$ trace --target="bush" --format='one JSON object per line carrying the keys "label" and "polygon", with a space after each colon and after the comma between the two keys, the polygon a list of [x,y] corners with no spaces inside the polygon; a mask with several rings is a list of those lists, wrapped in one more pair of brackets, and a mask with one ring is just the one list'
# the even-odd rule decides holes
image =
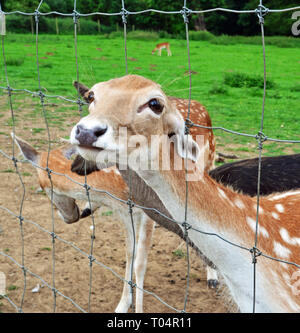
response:
{"label": "bush", "polygon": [[27,33],[30,32],[31,32],[31,25],[32,23],[33,25],[34,18],[32,18],[33,20],[31,24],[31,18],[29,16],[25,16],[12,14],[13,15],[6,15],[6,28],[7,32]]}
{"label": "bush", "polygon": [[[74,23],[72,17],[65,18],[57,17],[48,17],[40,16],[39,21],[39,32],[43,33],[52,34],[57,34],[56,25],[58,26],[59,34],[63,35],[74,34]],[[34,17],[33,17],[14,14],[6,16],[6,24],[7,32],[22,33],[29,33],[33,28],[33,32],[35,32],[35,22]],[[87,18],[82,17],[79,19],[78,30],[78,34],[93,35],[98,34],[98,26],[97,22]],[[101,25],[101,33],[107,33],[113,30],[103,25]]]}
{"label": "bush", "polygon": [[221,36],[218,36],[211,40],[211,43],[218,45],[231,45],[236,44],[235,40],[231,37],[233,36],[223,35],[219,35]]}
{"label": "bush", "polygon": [[[98,27],[97,22],[90,20],[91,19],[86,19],[80,18],[80,34],[87,35],[95,35],[99,33],[98,31]],[[74,26],[73,29],[74,31]]]}
{"label": "bush", "polygon": [[[209,41],[212,43],[218,45],[230,45],[243,44],[258,45],[262,45],[262,36],[237,36],[221,35],[219,36],[215,36]],[[294,37],[276,36],[266,36],[265,41],[266,47],[270,45],[275,46],[282,48],[287,48],[300,47],[299,39]]]}
{"label": "bush", "polygon": [[164,39],[171,39],[172,37],[172,35],[165,31],[159,31],[159,38]]}
{"label": "bush", "polygon": [[115,31],[111,32],[108,36],[108,38],[116,38],[120,37],[123,38],[124,36],[124,32],[122,31]]}
{"label": "bush", "polygon": [[[245,87],[250,88],[254,87],[263,88],[264,84],[264,80],[262,77],[258,76],[251,76],[247,74],[243,73],[236,72],[234,73],[226,73],[224,79],[224,83],[229,86],[238,88]],[[269,79],[267,79],[266,83],[266,87],[270,89],[274,88],[275,85],[274,82]]]}
{"label": "bush", "polygon": [[269,36],[271,37],[266,37],[266,45],[271,45],[276,46],[282,48],[287,48],[300,47],[299,39],[292,37],[274,36]]}
{"label": "bush", "polygon": [[159,34],[157,32],[147,31],[136,30],[134,31],[129,31],[127,35],[128,39],[143,40],[156,40],[159,38]]}
{"label": "bush", "polygon": [[291,91],[294,92],[300,92],[300,83],[298,84],[297,84],[291,88]]}
{"label": "bush", "polygon": [[210,90],[209,91],[210,94],[218,94],[222,95],[220,94],[227,95],[228,93],[228,92],[227,88],[223,85],[218,83],[214,83]]}
{"label": "bush", "polygon": [[50,63],[41,63],[40,66],[42,68],[51,68],[54,66]]}
{"label": "bush", "polygon": [[203,41],[210,41],[216,37],[211,33],[207,31],[190,31],[189,34],[189,38],[190,40]]}
{"label": "bush", "polygon": [[10,57],[6,59],[6,65],[11,66],[21,66],[24,62],[24,57]]}

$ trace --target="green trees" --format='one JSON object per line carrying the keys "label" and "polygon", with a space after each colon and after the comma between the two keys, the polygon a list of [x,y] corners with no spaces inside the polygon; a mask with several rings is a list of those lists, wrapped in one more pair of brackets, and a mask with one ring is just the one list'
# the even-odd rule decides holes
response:
{"label": "green trees", "polygon": [[[193,14],[190,18],[190,30],[207,30],[212,33],[218,35],[222,34],[235,35],[254,35],[260,33],[257,16],[253,14],[243,14],[227,13],[218,11],[204,14]],[[137,15],[131,15],[128,19],[128,25],[129,29],[164,31],[170,34],[175,35],[184,33],[184,29],[183,20],[181,15],[170,15],[155,13],[154,12]],[[187,0],[187,7],[193,10],[202,10],[219,7],[241,10],[258,8],[259,0]],[[179,11],[183,5],[183,0],[125,0],[125,6],[127,10],[134,12],[151,8],[166,11]],[[268,14],[265,20],[265,31],[267,35],[291,35],[291,28],[293,21],[291,18],[293,12],[286,12],[284,13],[274,13]],[[121,0],[76,0],[76,10],[81,13],[100,12],[120,13],[122,4]],[[17,1],[13,0],[1,0],[3,11],[11,11],[18,10],[26,12],[33,12],[37,7],[41,0],[21,0]],[[71,13],[74,8],[74,0],[44,0],[39,11],[45,12],[50,11],[57,11],[65,13]],[[93,15],[89,18],[104,27],[108,31],[115,30],[123,24],[120,15],[114,16]],[[263,3],[267,8],[276,9],[299,6],[299,0],[264,0]]]}

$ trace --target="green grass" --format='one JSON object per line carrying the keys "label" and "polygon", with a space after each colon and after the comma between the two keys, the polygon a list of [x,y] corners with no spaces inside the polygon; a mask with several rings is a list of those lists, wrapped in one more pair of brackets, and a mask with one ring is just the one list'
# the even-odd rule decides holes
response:
{"label": "green grass", "polygon": [[18,287],[14,285],[11,285],[7,287],[8,291],[12,291],[18,289]]}
{"label": "green grass", "polygon": [[49,247],[44,247],[40,249],[43,251],[51,251],[51,248]]}
{"label": "green grass", "polygon": [[27,177],[28,176],[32,176],[32,174],[28,172],[24,172],[20,173],[23,174],[21,175]]}
{"label": "green grass", "polygon": [[100,215],[105,216],[112,216],[113,214],[113,212],[111,211],[105,211],[107,212],[102,212],[102,214]]}
{"label": "green grass", "polygon": [[176,249],[178,250],[174,250],[172,253],[174,257],[179,258],[181,259],[186,257],[186,254],[180,249]]}
{"label": "green grass", "polygon": [[[201,102],[207,109],[212,119],[213,125],[228,128],[236,131],[255,134],[259,131],[262,108],[263,56],[260,37],[222,36],[216,38],[206,34],[202,35],[192,34],[190,45],[191,68],[196,73],[192,75],[192,98]],[[266,65],[268,84],[266,99],[264,123],[264,134],[269,137],[283,139],[300,139],[299,131],[300,117],[300,63],[299,52],[300,40],[295,38],[279,37],[266,37]],[[166,41],[162,39],[156,39],[152,35],[150,40],[144,39],[140,32],[136,32],[127,39],[128,61],[128,72],[145,76],[159,83],[168,95],[186,98],[189,96],[189,78],[186,74],[188,68],[186,40],[169,39],[173,56],[167,57],[166,52],[162,51],[162,57],[150,54],[156,43]],[[73,99],[77,99],[77,93],[71,84],[77,78],[73,36],[41,35],[39,37],[40,74],[41,84],[44,92],[50,95],[60,95]],[[101,36],[78,36],[78,60],[80,81],[89,86],[98,82],[125,75],[124,39],[115,33],[116,37],[105,38]],[[7,59],[25,59],[20,66],[12,65],[7,66],[10,86],[19,89],[25,88],[34,91],[38,90],[35,41],[35,35],[8,34],[5,38],[5,47]],[[64,129],[64,122],[70,119],[75,123],[79,118],[78,105],[61,104],[52,98],[48,103],[57,103],[59,106],[47,106],[46,110],[50,126]],[[46,135],[46,131],[42,130],[44,123],[38,97],[33,99],[29,95],[19,94],[14,96],[13,103],[19,103],[17,108],[20,112],[24,107],[23,101],[25,97],[28,104],[26,116],[42,120],[33,130],[34,134]],[[232,135],[216,130],[217,142],[225,144],[224,151],[228,144],[246,145],[249,141],[255,147],[248,150],[257,153],[256,140]],[[283,144],[266,145],[266,155],[282,152]],[[0,74],[0,86],[6,86],[4,70]],[[299,152],[300,146],[296,144],[289,148]],[[13,124],[8,118],[3,122],[7,127]],[[7,112],[8,108],[0,108],[0,114]],[[16,112],[18,121],[23,114]],[[84,115],[88,109],[84,107]],[[4,59],[0,58],[1,65]],[[0,89],[0,94],[5,94]],[[66,131],[63,136],[68,135]]]}
{"label": "green grass", "polygon": [[12,169],[7,169],[5,170],[1,170],[0,172],[3,173],[13,173],[16,171]]}
{"label": "green grass", "polygon": [[32,130],[33,134],[41,133],[41,132],[45,131],[45,128],[33,128]]}

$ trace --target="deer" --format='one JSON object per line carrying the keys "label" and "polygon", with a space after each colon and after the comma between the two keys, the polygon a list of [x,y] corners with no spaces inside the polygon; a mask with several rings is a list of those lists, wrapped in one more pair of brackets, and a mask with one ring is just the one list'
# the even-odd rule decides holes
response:
{"label": "deer", "polygon": [[[44,152],[40,153],[28,143],[22,139],[12,134],[13,139],[24,158],[30,162],[37,170],[39,184],[57,209],[59,217],[67,224],[71,224],[77,222],[81,219],[94,214],[97,209],[102,206],[106,206],[112,209],[114,214],[124,223],[125,229],[126,253],[126,263],[123,289],[121,298],[115,310],[116,313],[123,313],[128,311],[132,303],[132,297],[131,288],[127,281],[130,281],[131,277],[132,264],[134,259],[134,270],[137,286],[135,308],[135,312],[143,312],[143,293],[142,291],[147,262],[148,255],[151,244],[152,235],[154,231],[154,223],[142,211],[137,209],[133,214],[133,218],[135,222],[135,234],[134,236],[133,229],[127,205],[115,200],[100,190],[107,191],[112,194],[123,200],[127,200],[128,192],[127,186],[121,177],[117,169],[113,167],[102,170],[86,176],[87,183],[91,188],[89,195],[90,201],[88,201],[85,187],[83,186],[85,182],[85,176],[79,175],[71,171],[72,160],[70,158],[77,152],[71,147],[60,148],[52,150],[48,157],[48,152]],[[78,200],[86,202],[84,209],[81,213],[76,201]],[[133,247],[133,237],[137,238],[137,249],[134,258]],[[51,181],[46,170],[47,166],[51,171]]]}
{"label": "deer", "polygon": [[[260,195],[266,196],[275,192],[281,192],[300,189],[300,154],[292,154],[290,155],[270,156],[261,158]],[[257,180],[259,158],[252,158],[230,163],[227,163],[220,166],[209,171],[209,175],[220,183],[231,186],[235,191],[241,192],[250,196],[257,196]]]}
{"label": "deer", "polygon": [[[121,203],[102,192],[91,191],[90,198],[81,213],[76,200],[87,201],[87,196],[85,188],[79,185],[84,183],[85,169],[91,170],[87,161],[87,167],[76,155],[76,148],[70,147],[59,148],[51,151],[48,158],[48,152],[40,153],[26,141],[12,134],[13,139],[24,158],[28,160],[37,170],[39,184],[57,209],[59,217],[68,224],[77,222],[81,219],[91,215],[102,205],[110,207],[124,224],[125,228],[126,252],[126,260],[125,279],[122,296],[114,312],[127,312],[132,303],[130,287],[126,281],[130,281],[131,264],[134,257],[133,248],[134,235],[127,205]],[[136,299],[136,312],[143,312],[143,283],[146,270],[148,254],[150,250],[155,223],[139,208],[133,217],[135,223],[137,220],[136,236],[138,240],[136,248],[136,258],[134,259],[137,288]],[[127,200],[129,195],[127,186],[115,166],[99,171],[95,168],[95,173],[87,176],[87,184],[93,189],[104,190],[123,200]],[[203,133],[206,146],[204,154],[205,167],[208,171],[213,168],[215,156],[215,140],[212,130],[203,130],[197,129],[197,133]],[[205,126],[211,126],[211,120],[207,111],[200,103],[193,101],[191,105],[191,118],[201,123]],[[205,258],[202,259],[207,263],[207,283],[210,288],[215,288],[218,284],[218,279],[214,265]],[[170,99],[174,105],[183,115],[187,115],[188,107],[187,100],[171,97]],[[51,182],[45,169],[48,161],[48,169],[51,169]],[[70,159],[75,155],[75,161]]]}
{"label": "deer", "polygon": [[[268,312],[300,312],[300,300],[293,281],[299,272],[300,246],[299,228],[300,210],[300,191],[291,191],[276,193],[258,199],[238,192],[217,182],[204,170],[200,155],[204,147],[187,132],[185,119],[172,104],[162,89],[156,82],[138,75],[128,75],[95,84],[86,94],[92,94],[94,103],[89,108],[89,114],[81,119],[72,129],[70,135],[70,143],[77,147],[81,157],[94,163],[99,168],[115,164],[127,185],[131,177],[133,197],[149,217],[154,209],[161,218],[154,220],[160,224],[177,224],[193,244],[208,258],[215,264],[240,312]],[[161,137],[161,142],[169,145],[169,153],[170,168],[162,167],[166,152],[162,143],[156,150],[152,148],[151,139]],[[256,278],[255,299],[253,295],[253,263],[256,263]],[[138,158],[140,164],[133,162],[132,155]],[[125,131],[127,140],[123,141]],[[152,168],[158,162],[159,167]]]}
{"label": "deer", "polygon": [[170,43],[168,42],[165,42],[157,44],[153,50],[152,51],[152,55],[154,55],[156,51],[158,55],[161,56],[161,53],[162,49],[166,49],[167,50],[167,54],[168,56],[172,56],[171,50],[170,47]]}
{"label": "deer", "polygon": [[[205,170],[209,171],[215,167],[216,153],[215,149],[216,147],[215,138],[212,129],[212,124],[210,116],[207,110],[202,104],[195,100],[190,101],[186,99],[169,96],[169,99],[172,104],[183,116],[186,116],[190,110],[190,119],[205,127],[191,128],[191,135],[199,135],[203,140],[203,148],[202,156]],[[208,287],[212,289],[216,288],[219,284],[218,277],[215,265],[195,247],[194,247],[197,254],[204,262],[206,266],[207,282]],[[93,92],[89,92],[89,89],[83,84],[75,81],[73,84],[77,91],[81,94],[83,98],[89,105],[89,111],[94,105],[94,96]],[[88,169],[88,168],[84,170],[82,161],[77,157],[72,166],[72,171],[76,172],[80,175],[83,175]],[[182,239],[184,236],[179,228],[176,228],[176,232]],[[167,229],[174,231],[174,226],[170,227],[167,223]],[[154,213],[153,213],[154,218],[161,218]],[[97,166],[92,166],[93,170],[97,170]]]}

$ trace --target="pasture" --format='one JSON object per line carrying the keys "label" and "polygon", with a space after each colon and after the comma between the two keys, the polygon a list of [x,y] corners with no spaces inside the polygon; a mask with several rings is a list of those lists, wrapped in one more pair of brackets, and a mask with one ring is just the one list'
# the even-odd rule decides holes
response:
{"label": "pasture", "polygon": [[[262,105],[263,59],[261,46],[254,44],[217,44],[206,41],[190,40],[192,78],[192,98],[201,102],[207,109],[212,119],[213,126],[219,126],[240,132],[255,134],[259,131]],[[265,113],[264,134],[271,138],[299,140],[300,108],[300,66],[299,47],[280,47],[269,44],[266,39],[266,57],[268,82]],[[170,40],[173,57],[151,55],[151,51],[159,41],[127,39],[128,72],[145,76],[159,83],[168,95],[185,98],[189,95],[189,83],[186,41],[182,40]],[[146,275],[145,288],[154,292],[176,308],[183,308],[186,282],[185,244],[176,237],[157,227],[155,232]],[[39,35],[39,58],[41,85],[44,93],[48,95],[59,95],[75,100],[78,94],[72,85],[77,76],[73,36]],[[89,86],[125,74],[124,40],[120,37],[106,39],[101,37],[79,35],[78,40],[78,55],[79,81]],[[5,38],[5,46],[9,83],[12,88],[38,91],[35,35],[8,34]],[[86,257],[77,255],[68,245],[56,243],[56,286],[83,307],[87,307],[89,266]],[[48,139],[39,98],[18,90],[12,96],[15,118],[15,130],[17,135],[26,140],[40,151],[48,149]],[[123,231],[111,212],[104,208],[96,214],[96,227],[95,254],[100,260],[123,276],[125,257]],[[224,289],[209,290],[206,285],[204,268],[198,258],[192,252],[191,257],[192,266],[188,307],[187,312],[221,312],[233,310],[220,302]],[[25,264],[51,284],[52,258],[51,238],[30,225],[24,225]],[[40,224],[51,231],[51,211],[49,202],[44,193],[37,192],[36,173],[31,166],[22,164],[20,170],[26,189],[23,216]],[[45,108],[50,130],[51,148],[61,145],[60,138],[68,138],[71,128],[79,119],[78,106],[56,98],[45,99]],[[121,294],[122,282],[112,277],[111,272],[95,266],[93,274],[93,281],[91,311],[96,312],[113,312]],[[4,206],[17,213],[21,198],[22,188],[12,162],[0,156],[1,195],[0,206]],[[216,129],[217,151],[227,154],[236,154],[240,159],[257,156],[257,140],[231,135]],[[21,255],[19,222],[3,211],[0,218],[0,236],[1,250],[20,262]],[[72,225],[66,225],[55,215],[56,233],[88,252],[90,244],[90,229],[91,221],[87,219]],[[30,291],[40,281],[28,276],[28,286],[25,297],[24,312],[52,312],[52,292],[44,287],[36,295]],[[0,89],[0,149],[11,155],[12,148],[9,134],[12,130],[12,121],[6,92]],[[23,289],[23,272],[4,258],[0,257],[1,269],[7,276],[8,295],[18,304],[21,298]],[[300,153],[300,144],[284,144],[265,142],[263,155],[268,156],[289,153]],[[149,296],[145,296],[145,312],[172,311]],[[75,311],[67,302],[58,298],[57,312]],[[4,300],[0,300],[0,312],[14,312],[13,308]],[[0,87],[6,86],[5,74],[1,55]],[[88,110],[84,106],[84,115]]]}
{"label": "pasture", "polygon": [[[262,47],[256,44],[230,44],[215,44],[208,41],[196,41],[190,40],[192,78],[192,97],[205,105],[213,121],[213,126],[220,126],[240,132],[256,134],[259,128],[262,105],[263,66]],[[267,93],[264,132],[268,137],[283,139],[299,139],[298,128],[299,114],[300,68],[299,47],[279,47],[269,44],[266,38],[266,53],[268,88]],[[128,72],[145,76],[159,83],[169,96],[188,98],[188,74],[187,49],[185,40],[170,40],[173,57],[167,57],[165,52],[161,57],[151,55],[151,51],[157,42],[163,41],[129,39],[127,43],[128,51]],[[39,57],[41,85],[47,95],[59,95],[73,99],[77,98],[72,82],[76,79],[74,40],[69,36],[39,35]],[[107,39],[97,36],[78,36],[79,80],[89,86],[99,81],[125,75],[124,41],[122,37]],[[38,89],[37,77],[35,36],[11,34],[6,37],[5,44],[10,87],[34,91]],[[219,149],[226,150],[232,144],[231,149],[242,155],[246,151],[247,155],[256,152],[256,142],[245,138],[228,135],[221,131],[216,131]],[[63,136],[69,135],[63,122],[71,115],[76,115],[77,106],[65,105],[56,100],[51,99],[52,106],[47,108],[50,126],[66,132]],[[31,111],[27,111],[26,94],[17,94],[14,99],[24,118],[40,117],[40,108],[31,106],[32,98],[29,103]],[[264,151],[266,155],[279,154],[284,152],[300,152],[298,145],[283,145],[267,142]],[[0,84],[5,87],[4,71],[2,71]],[[40,123],[33,131],[43,131]],[[5,117],[5,110],[1,110],[1,118]],[[4,120],[4,127],[11,125]],[[17,120],[20,112],[16,112]]]}

